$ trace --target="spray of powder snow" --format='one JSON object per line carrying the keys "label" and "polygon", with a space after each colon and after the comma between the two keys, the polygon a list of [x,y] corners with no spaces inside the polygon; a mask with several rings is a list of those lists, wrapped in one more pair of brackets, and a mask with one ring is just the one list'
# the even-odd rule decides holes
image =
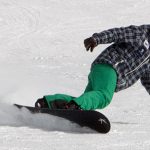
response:
{"label": "spray of powder snow", "polygon": [[62,118],[46,114],[34,114],[30,113],[27,109],[24,108],[20,110],[14,106],[2,103],[0,105],[0,126],[6,126],[21,127],[26,126],[32,128],[36,128],[41,129],[47,131],[60,131],[71,132],[84,133],[88,133],[95,132],[91,130],[91,129],[83,127],[84,128],[78,127],[80,126],[76,124]]}

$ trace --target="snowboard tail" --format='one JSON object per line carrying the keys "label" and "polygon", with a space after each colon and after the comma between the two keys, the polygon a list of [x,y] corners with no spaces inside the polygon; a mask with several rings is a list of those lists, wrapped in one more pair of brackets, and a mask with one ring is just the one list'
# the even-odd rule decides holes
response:
{"label": "snowboard tail", "polygon": [[43,108],[37,108],[29,106],[25,106],[16,104],[14,104],[16,107],[20,109],[24,108],[28,109],[31,113],[42,113],[49,114],[55,116],[61,117],[70,121],[74,123],[76,123],[82,127],[88,127],[100,133],[108,133],[110,130],[111,126],[109,121],[106,116],[105,116],[101,113],[96,111],[90,110],[73,110],[57,109],[51,110],[53,109]]}

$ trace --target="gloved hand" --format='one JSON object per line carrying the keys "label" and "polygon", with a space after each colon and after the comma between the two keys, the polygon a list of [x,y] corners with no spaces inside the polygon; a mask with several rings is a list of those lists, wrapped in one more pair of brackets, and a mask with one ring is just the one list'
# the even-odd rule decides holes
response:
{"label": "gloved hand", "polygon": [[39,99],[35,102],[35,107],[40,108],[49,108],[47,102],[45,98],[44,97]]}
{"label": "gloved hand", "polygon": [[89,51],[89,48],[92,53],[93,51],[93,50],[97,45],[97,44],[96,40],[92,37],[88,38],[84,40],[84,45],[87,51]]}

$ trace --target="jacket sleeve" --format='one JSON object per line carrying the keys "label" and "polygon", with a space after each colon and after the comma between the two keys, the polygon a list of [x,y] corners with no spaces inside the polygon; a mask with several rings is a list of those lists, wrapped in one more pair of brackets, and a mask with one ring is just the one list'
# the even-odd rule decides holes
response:
{"label": "jacket sleeve", "polygon": [[145,87],[146,91],[150,94],[150,72],[148,72],[144,74],[141,78],[141,82],[144,87]]}
{"label": "jacket sleeve", "polygon": [[145,26],[147,25],[136,26],[132,25],[127,27],[114,28],[107,30],[104,31],[99,33],[94,33],[92,37],[96,40],[98,46],[98,44],[105,44],[114,42],[117,43],[123,42],[128,43],[130,43],[136,46],[137,45],[139,45],[143,43],[143,39],[145,39],[146,34],[145,34],[147,31],[147,27],[148,29],[149,25]]}

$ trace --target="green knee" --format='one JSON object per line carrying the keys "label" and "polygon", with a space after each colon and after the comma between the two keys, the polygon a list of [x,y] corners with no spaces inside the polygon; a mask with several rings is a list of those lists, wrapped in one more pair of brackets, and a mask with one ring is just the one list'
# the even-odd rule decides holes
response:
{"label": "green knee", "polygon": [[79,97],[74,99],[75,102],[84,110],[89,110],[102,109],[106,107],[108,105],[109,105],[112,99],[112,95],[105,91],[101,90],[97,91],[91,91],[83,94]]}
{"label": "green knee", "polygon": [[98,105],[97,109],[102,109],[109,105],[111,103],[113,95],[113,93],[109,93],[106,89],[105,91],[98,91],[102,94],[99,94],[100,96],[97,103],[99,103],[99,107]]}

